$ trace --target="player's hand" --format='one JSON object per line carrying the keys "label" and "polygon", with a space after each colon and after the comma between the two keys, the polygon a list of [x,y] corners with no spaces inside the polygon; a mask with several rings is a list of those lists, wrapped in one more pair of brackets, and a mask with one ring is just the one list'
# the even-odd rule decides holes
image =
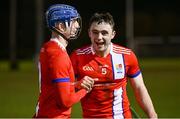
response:
{"label": "player's hand", "polygon": [[90,92],[92,90],[94,83],[94,82],[98,80],[97,78],[92,78],[88,76],[84,76],[81,80],[80,83],[81,81],[80,85],[81,87],[87,90],[87,92]]}

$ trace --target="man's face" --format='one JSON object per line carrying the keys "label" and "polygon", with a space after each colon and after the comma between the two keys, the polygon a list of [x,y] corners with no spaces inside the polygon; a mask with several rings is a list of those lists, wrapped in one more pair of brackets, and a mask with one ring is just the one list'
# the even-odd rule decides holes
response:
{"label": "man's face", "polygon": [[69,27],[66,28],[66,35],[68,38],[73,37],[71,38],[76,37],[78,31],[80,27],[80,26],[79,22],[75,19],[71,21]]}
{"label": "man's face", "polygon": [[76,20],[72,20],[71,23],[73,25],[69,25],[71,26],[71,35],[74,36],[77,34],[77,31],[80,27],[80,25],[78,21]]}
{"label": "man's face", "polygon": [[115,35],[115,31],[113,30],[111,25],[107,23],[103,22],[98,24],[97,22],[93,22],[90,27],[89,32],[89,36],[91,40],[93,47],[96,52],[96,53],[100,53],[100,54],[104,53],[108,51],[109,48],[110,50],[111,39],[113,39]]}

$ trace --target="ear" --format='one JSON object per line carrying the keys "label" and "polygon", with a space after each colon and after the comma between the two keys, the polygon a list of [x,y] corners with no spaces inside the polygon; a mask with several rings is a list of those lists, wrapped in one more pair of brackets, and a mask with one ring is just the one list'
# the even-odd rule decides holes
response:
{"label": "ear", "polygon": [[59,22],[60,23],[56,23],[55,26],[58,31],[62,33],[65,32],[66,29],[64,24]]}
{"label": "ear", "polygon": [[112,35],[111,39],[113,39],[115,37],[116,33],[115,29],[113,32],[112,30]]}

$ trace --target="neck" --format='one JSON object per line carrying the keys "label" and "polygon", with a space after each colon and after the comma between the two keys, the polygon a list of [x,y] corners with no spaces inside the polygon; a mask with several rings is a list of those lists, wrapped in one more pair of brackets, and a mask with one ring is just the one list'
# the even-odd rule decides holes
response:
{"label": "neck", "polygon": [[110,46],[110,44],[107,49],[103,51],[95,51],[97,55],[101,57],[106,57],[110,52],[110,48],[111,50]]}
{"label": "neck", "polygon": [[68,41],[66,40],[61,36],[56,33],[53,32],[52,34],[52,38],[57,38],[60,43],[65,47],[67,47],[68,43]]}

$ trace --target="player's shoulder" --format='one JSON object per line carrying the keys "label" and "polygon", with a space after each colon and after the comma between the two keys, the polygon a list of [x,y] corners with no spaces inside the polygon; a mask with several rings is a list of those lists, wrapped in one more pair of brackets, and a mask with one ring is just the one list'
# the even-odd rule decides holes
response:
{"label": "player's shoulder", "polygon": [[58,51],[58,53],[63,51],[63,49],[59,47],[57,43],[52,41],[49,41],[45,43],[44,44],[41,50],[44,50],[46,53],[51,54],[56,54]]}
{"label": "player's shoulder", "polygon": [[92,46],[91,45],[87,45],[82,47],[81,47],[75,50],[76,55],[82,55],[91,54],[92,52]]}
{"label": "player's shoulder", "polygon": [[53,48],[54,49],[58,48],[58,44],[57,43],[52,41],[47,41],[49,42],[44,43],[43,47],[47,49]]}
{"label": "player's shoulder", "polygon": [[133,54],[133,51],[129,48],[116,44],[112,44],[112,51],[115,53],[120,54],[129,55]]}

